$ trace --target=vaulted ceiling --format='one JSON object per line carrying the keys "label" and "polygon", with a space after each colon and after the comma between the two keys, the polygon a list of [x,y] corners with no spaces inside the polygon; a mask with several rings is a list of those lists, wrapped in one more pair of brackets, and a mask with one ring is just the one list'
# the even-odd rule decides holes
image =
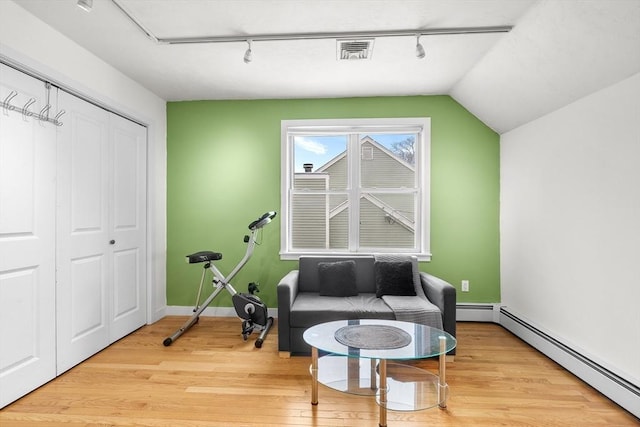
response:
{"label": "vaulted ceiling", "polygon": [[[76,7],[76,0],[14,0],[20,6],[167,101],[219,99],[306,98],[449,94],[498,133],[508,131],[640,71],[640,0],[391,0],[94,0],[90,13]],[[338,60],[336,38],[361,39],[369,33],[374,44],[369,59]],[[427,54],[423,59],[416,57],[416,36],[419,32],[457,28],[502,27],[513,27],[510,32],[424,35],[419,38]],[[219,37],[219,43],[163,43],[167,39],[206,38]],[[253,38],[251,63],[243,61],[249,38]],[[273,35],[294,40],[261,40]]]}

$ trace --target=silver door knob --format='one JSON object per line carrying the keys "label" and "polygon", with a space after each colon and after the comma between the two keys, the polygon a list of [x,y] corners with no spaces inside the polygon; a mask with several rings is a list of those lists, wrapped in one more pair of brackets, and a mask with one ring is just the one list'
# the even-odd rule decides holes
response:
{"label": "silver door knob", "polygon": [[110,243],[112,245],[114,245],[116,243],[115,240],[110,240],[109,244]]}

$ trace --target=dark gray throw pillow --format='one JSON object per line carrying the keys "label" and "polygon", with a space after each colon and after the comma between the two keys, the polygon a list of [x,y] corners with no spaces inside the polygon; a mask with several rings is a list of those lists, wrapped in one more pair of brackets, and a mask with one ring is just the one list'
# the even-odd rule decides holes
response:
{"label": "dark gray throw pillow", "polygon": [[411,261],[392,262],[376,261],[375,266],[376,296],[379,298],[385,295],[406,296],[415,296],[416,294]]}
{"label": "dark gray throw pillow", "polygon": [[318,262],[319,282],[319,295],[324,296],[345,297],[358,295],[356,284],[355,265],[355,261],[350,260],[345,261],[329,262]]}

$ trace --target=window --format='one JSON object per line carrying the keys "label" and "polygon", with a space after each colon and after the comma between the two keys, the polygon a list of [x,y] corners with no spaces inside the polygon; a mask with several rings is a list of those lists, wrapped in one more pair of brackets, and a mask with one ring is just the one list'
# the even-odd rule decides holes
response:
{"label": "window", "polygon": [[402,118],[396,119],[298,120],[282,121],[282,218],[281,255],[283,259],[294,259],[303,254],[340,254],[405,253],[414,254],[425,260],[429,260],[429,185],[430,118]]}

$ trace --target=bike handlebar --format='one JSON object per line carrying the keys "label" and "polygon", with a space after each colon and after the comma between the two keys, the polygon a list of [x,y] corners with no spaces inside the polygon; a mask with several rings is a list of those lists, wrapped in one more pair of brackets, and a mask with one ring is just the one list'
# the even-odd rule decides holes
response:
{"label": "bike handlebar", "polygon": [[251,230],[256,230],[263,227],[264,226],[271,222],[271,220],[275,217],[277,213],[274,211],[269,211],[262,215],[261,217],[254,221],[249,224],[248,228]]}

